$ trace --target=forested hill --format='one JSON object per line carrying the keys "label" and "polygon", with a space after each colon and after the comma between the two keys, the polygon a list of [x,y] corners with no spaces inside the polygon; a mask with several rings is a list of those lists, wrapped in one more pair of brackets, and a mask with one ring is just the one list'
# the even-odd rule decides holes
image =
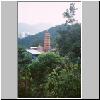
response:
{"label": "forested hill", "polygon": [[[67,40],[66,41],[71,43],[73,40],[74,39],[76,39],[76,43],[78,41],[80,41],[81,32],[80,28],[80,24],[69,25],[61,24],[63,25],[58,25],[54,27],[52,27],[49,29],[48,30],[49,34],[50,32],[51,42],[51,46],[54,47],[56,46],[56,38],[60,35],[58,34],[63,32],[66,33],[67,37],[66,38]],[[39,44],[43,46],[43,44],[45,29],[44,31],[40,32],[35,35],[30,35],[27,37],[20,39],[18,37],[18,46],[20,46],[24,48],[29,48],[31,46],[38,46]],[[70,42],[69,40],[71,39],[68,38],[72,38]]]}
{"label": "forested hill", "polygon": [[[23,39],[18,38],[18,45],[22,47],[27,48],[31,46],[36,46],[40,45],[38,44],[43,45],[44,36],[45,30],[41,32],[40,32],[35,35],[29,35],[28,37],[22,38]],[[48,30],[49,34],[50,32],[51,40],[51,44],[54,48],[55,44],[55,40],[58,35],[59,30],[66,30],[66,28],[65,24],[61,24],[63,25],[58,25],[54,27],[52,27],[49,29]]]}

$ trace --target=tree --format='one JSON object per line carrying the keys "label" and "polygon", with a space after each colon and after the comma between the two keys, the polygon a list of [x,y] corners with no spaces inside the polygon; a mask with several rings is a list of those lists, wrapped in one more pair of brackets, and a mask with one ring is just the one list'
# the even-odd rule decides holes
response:
{"label": "tree", "polygon": [[71,23],[71,24],[75,21],[74,16],[77,9],[75,7],[75,3],[70,3],[70,8],[65,10],[67,11],[63,13],[63,15],[66,19],[67,17],[66,24]]}
{"label": "tree", "polygon": [[81,25],[77,23],[77,24],[72,25],[68,25],[66,28],[68,29],[64,31],[59,31],[59,36],[56,40],[57,44],[57,50],[58,50],[60,55],[63,56],[67,56],[71,59],[72,59],[74,63],[75,61],[76,63],[77,59],[81,58]]}
{"label": "tree", "polygon": [[65,68],[59,69],[59,67],[54,69],[53,72],[52,72],[48,75],[48,79],[45,86],[45,92],[47,97],[58,98],[80,98],[81,96],[81,83],[80,70],[80,66],[76,65],[73,66],[74,69],[67,71]]}
{"label": "tree", "polygon": [[44,86],[46,82],[48,75],[49,74],[53,71],[54,68],[58,67],[63,68],[64,66],[64,61],[63,57],[60,56],[54,53],[51,52],[45,53],[39,55],[37,59],[32,62],[31,69],[31,73],[33,81],[32,85],[33,83],[33,94],[32,92],[34,98],[35,97],[45,97],[46,96],[44,92]]}
{"label": "tree", "polygon": [[32,62],[31,69],[32,73],[31,71],[33,79],[37,81],[39,83],[43,82],[45,77],[46,77],[46,75],[50,73],[53,69],[59,66],[59,67],[63,67],[64,63],[64,62],[63,58],[56,54],[51,52],[47,52],[49,53],[44,53],[38,56],[37,60],[35,60]]}
{"label": "tree", "polygon": [[29,94],[28,89],[29,91],[29,87],[31,80],[31,73],[30,72],[29,65],[31,62],[31,55],[28,53],[22,48],[18,48],[18,93],[19,97],[27,97]]}

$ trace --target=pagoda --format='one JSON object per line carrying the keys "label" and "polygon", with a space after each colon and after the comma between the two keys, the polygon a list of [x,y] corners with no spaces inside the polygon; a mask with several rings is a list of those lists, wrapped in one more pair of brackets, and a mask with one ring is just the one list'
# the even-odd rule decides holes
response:
{"label": "pagoda", "polygon": [[44,36],[44,52],[48,52],[51,48],[50,43],[50,34],[46,29]]}

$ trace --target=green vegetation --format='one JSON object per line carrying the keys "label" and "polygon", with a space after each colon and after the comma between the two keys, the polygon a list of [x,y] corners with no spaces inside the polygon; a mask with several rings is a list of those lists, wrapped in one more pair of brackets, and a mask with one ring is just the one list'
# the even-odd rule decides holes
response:
{"label": "green vegetation", "polygon": [[31,64],[31,55],[24,50],[24,49],[19,47],[18,50],[18,91],[19,95],[18,93],[19,97],[25,96],[25,97],[29,96],[29,91],[28,93],[29,87],[28,83],[29,85],[31,80],[31,75],[30,71],[29,64]]}
{"label": "green vegetation", "polygon": [[[76,97],[77,98],[81,97],[81,71],[80,64],[75,64],[70,61],[67,57],[62,57],[56,53],[48,52],[49,53],[45,53],[38,56],[37,59],[32,61],[32,63],[31,63],[27,65],[27,64],[23,62],[24,66],[22,67],[24,68],[23,70],[21,69],[19,76],[19,88],[18,86],[19,92],[18,91],[19,97],[29,97],[38,98],[49,97],[49,98],[53,97],[58,98],[58,97],[65,98],[72,98]],[[22,61],[21,58],[19,62]],[[28,67],[23,67],[26,66]],[[20,49],[19,50],[20,52]]]}
{"label": "green vegetation", "polygon": [[[51,46],[56,48],[56,51],[52,52],[49,52],[41,54],[34,60],[30,59],[32,58],[30,54],[26,52],[24,48],[25,48],[26,48],[28,44],[27,43],[31,44],[32,43],[30,39],[30,38],[33,39],[34,38],[33,42],[34,40],[33,46],[37,46],[39,42],[42,43],[43,39],[43,33],[39,34],[38,34],[34,37],[28,37],[24,39],[27,39],[22,41],[27,41],[23,47],[25,47],[23,48],[19,47],[18,50],[18,97],[22,98],[26,97],[31,98],[80,98],[81,96],[81,26],[79,23],[73,24],[74,20],[74,11],[75,9],[73,4],[71,4],[72,8],[73,8],[71,12],[73,16],[68,16],[70,15],[68,9],[64,14],[65,17],[68,18],[67,24],[63,25],[60,26],[63,28],[61,28],[57,26],[56,28],[52,28],[55,33],[53,34],[51,31],[52,35],[51,39],[53,46]],[[24,43],[20,44],[18,40],[19,46],[20,46]],[[69,22],[70,24],[70,25],[68,24]]]}
{"label": "green vegetation", "polygon": [[81,53],[81,25],[77,23],[77,24],[67,26],[68,29],[70,29],[65,31],[61,31],[60,30],[59,35],[57,39],[57,48],[59,52],[59,53],[61,56],[65,56],[65,55],[69,57],[72,61],[76,63],[79,58],[80,61]]}

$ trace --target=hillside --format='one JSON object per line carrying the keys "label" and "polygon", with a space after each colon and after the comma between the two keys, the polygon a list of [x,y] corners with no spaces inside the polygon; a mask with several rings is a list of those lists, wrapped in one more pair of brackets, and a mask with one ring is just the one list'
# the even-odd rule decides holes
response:
{"label": "hillside", "polygon": [[[40,32],[35,35],[29,35],[28,37],[22,38],[23,39],[18,38],[18,45],[22,47],[27,48],[31,46],[38,46],[39,44],[43,46],[43,43],[45,30],[41,32]],[[67,29],[65,25],[63,23],[62,25],[58,25],[54,27],[49,28],[48,31],[50,33],[51,39],[51,46],[54,47],[55,47],[55,40],[58,35],[59,30],[66,30]]]}

